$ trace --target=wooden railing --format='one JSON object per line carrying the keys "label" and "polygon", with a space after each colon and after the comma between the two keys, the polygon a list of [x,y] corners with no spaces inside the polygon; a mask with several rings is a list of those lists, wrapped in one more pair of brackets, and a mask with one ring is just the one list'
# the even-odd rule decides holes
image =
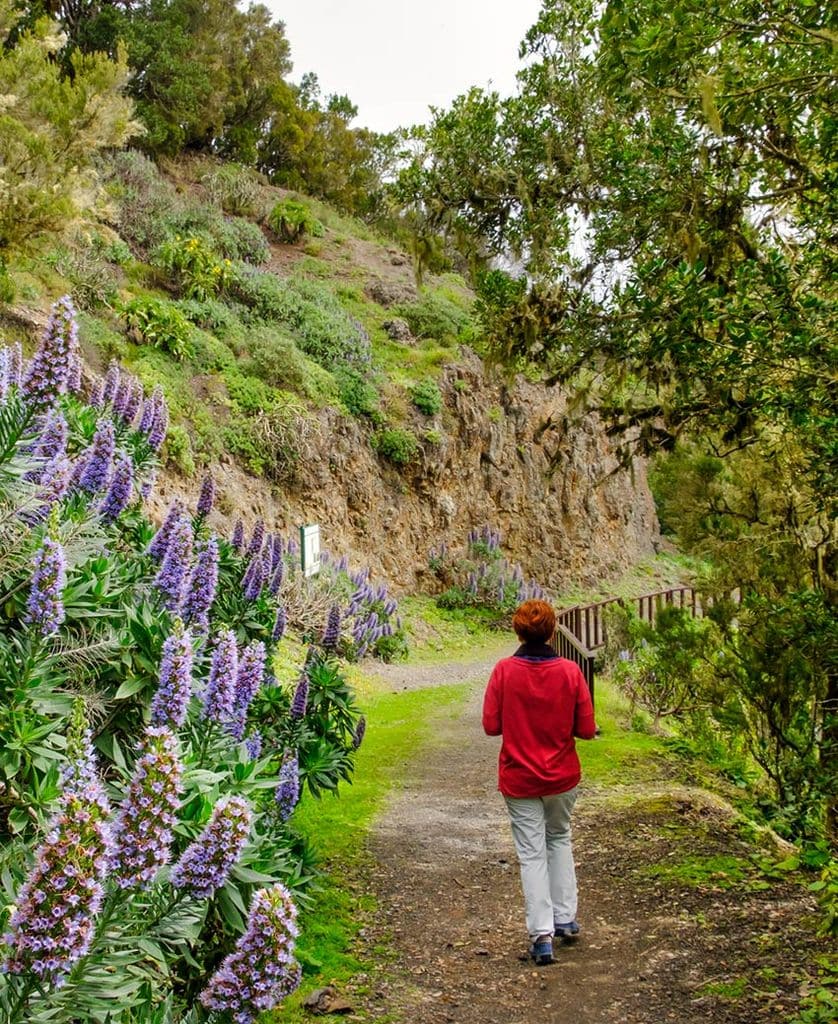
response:
{"label": "wooden railing", "polygon": [[642,620],[654,623],[659,607],[670,605],[690,610],[693,616],[699,615],[701,610],[695,589],[688,586],[682,586],[657,591],[631,599],[611,598],[588,605],[571,607],[557,613],[557,625],[561,625],[573,635],[587,651],[596,651],[605,645],[605,633],[603,621],[603,611],[614,604],[633,604],[638,615]]}
{"label": "wooden railing", "polygon": [[[595,678],[595,660],[597,652],[605,645],[606,639],[603,615],[606,608],[619,603],[633,605],[639,617],[644,621],[654,623],[659,609],[666,606],[673,606],[688,610],[693,617],[702,615],[705,607],[709,607],[709,599],[702,605],[694,588],[689,586],[681,586],[652,592],[632,599],[612,598],[586,605],[575,606],[558,612],[556,630],[552,645],[559,655],[575,662],[583,672],[593,699]],[[738,600],[738,593],[733,596]]]}

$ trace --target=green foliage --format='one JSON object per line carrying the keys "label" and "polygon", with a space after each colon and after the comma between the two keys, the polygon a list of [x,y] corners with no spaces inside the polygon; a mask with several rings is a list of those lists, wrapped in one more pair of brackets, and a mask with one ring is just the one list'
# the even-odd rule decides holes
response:
{"label": "green foliage", "polygon": [[141,342],[165,350],[177,360],[182,361],[189,356],[192,350],[190,323],[180,310],[168,300],[138,297],[131,300],[122,307],[120,313],[129,330],[134,332]]}
{"label": "green foliage", "polygon": [[642,621],[627,608],[614,606],[607,621],[607,630],[615,635],[608,643],[625,643],[624,653],[632,656],[615,659],[613,677],[634,706],[639,706],[651,714],[656,728],[661,718],[672,716],[685,716],[709,705],[719,698],[714,686],[715,672],[710,653],[712,624],[709,620],[694,619],[688,611],[672,606],[665,606],[658,609],[654,625]]}
{"label": "green foliage", "polygon": [[414,336],[418,338],[431,338],[439,340],[458,339],[465,336],[472,325],[472,320],[469,312],[447,295],[437,290],[425,290],[417,301],[393,307],[393,312],[407,321]]}
{"label": "green foliage", "polygon": [[249,168],[230,163],[224,163],[206,173],[201,179],[212,202],[219,206],[227,213],[242,217],[251,217],[259,215],[262,187],[257,175]]}
{"label": "green foliage", "polygon": [[200,238],[175,236],[160,244],[154,255],[154,264],[171,276],[184,298],[202,301],[215,296],[229,288],[233,280],[232,264],[229,259],[220,258],[212,248]]}
{"label": "green foliage", "polygon": [[98,234],[80,234],[58,247],[48,258],[49,262],[60,275],[69,282],[71,295],[77,308],[90,311],[103,306],[114,307],[118,294],[119,270],[118,261],[130,261],[130,253],[117,243],[109,243]]}
{"label": "green foliage", "polygon": [[266,222],[268,226],[283,242],[292,244],[301,240],[307,235],[322,236],[323,228],[319,221],[313,216],[306,205],[300,201],[286,198],[275,204],[266,217]]}
{"label": "green foliage", "polygon": [[438,386],[434,381],[427,380],[414,385],[410,389],[411,399],[416,408],[426,415],[431,416],[439,412],[442,406],[442,395]]}
{"label": "green foliage", "polygon": [[340,400],[346,408],[352,415],[369,417],[375,421],[381,416],[379,405],[379,393],[367,376],[350,367],[338,368],[335,374],[337,381]]}
{"label": "green foliage", "polygon": [[514,281],[496,272],[481,279],[481,310],[493,355],[514,368],[533,364],[552,381],[577,385],[579,414],[595,409],[602,415],[626,465],[634,454],[687,449],[657,475],[664,519],[690,551],[716,562],[715,591],[742,587],[748,609],[734,628],[723,627],[721,662],[739,725],[800,833],[811,832],[816,803],[827,804],[829,832],[838,835],[838,806],[832,781],[838,771],[838,672],[805,668],[794,682],[782,638],[814,660],[834,663],[834,633],[837,556],[833,524],[838,477],[836,363],[834,37],[831,13],[824,5],[727,0],[720,11],[699,10],[691,2],[595,5],[548,0],[523,44],[519,94],[508,101],[476,88],[436,115],[399,180],[398,193],[423,232],[442,231],[480,267],[511,258],[519,268]]}
{"label": "green foliage", "polygon": [[15,5],[5,0],[0,5],[0,94],[4,98],[0,109],[0,265],[7,263],[11,254],[30,247],[45,234],[58,233],[75,217],[93,206],[99,186],[94,164],[99,151],[121,146],[137,131],[130,102],[121,95],[129,73],[122,52],[115,61],[103,55],[74,55],[71,61],[72,75],[66,78],[54,56],[62,42],[56,25],[46,19],[38,20],[31,29],[18,34],[12,46],[5,46],[16,18]]}
{"label": "green foliage", "polygon": [[196,470],[191,440],[187,431],[181,424],[175,424],[169,428],[165,443],[164,454],[167,462],[175,466],[180,473],[188,478],[194,476]]}
{"label": "green foliage", "polygon": [[382,457],[400,467],[407,465],[413,461],[419,452],[419,444],[414,434],[409,431],[399,428],[387,428],[379,431],[372,436],[370,442],[374,450]]}

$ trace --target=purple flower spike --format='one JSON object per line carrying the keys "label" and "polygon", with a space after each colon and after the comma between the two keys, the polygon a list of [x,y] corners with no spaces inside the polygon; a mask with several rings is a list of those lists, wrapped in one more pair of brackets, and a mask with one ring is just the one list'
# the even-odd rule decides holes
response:
{"label": "purple flower spike", "polygon": [[147,437],[153,426],[155,418],[157,414],[157,401],[153,396],[146,399],[143,403],[142,413],[138,429],[138,431]]}
{"label": "purple flower spike", "polygon": [[275,571],[270,579],[269,590],[271,596],[276,596],[281,589],[285,573],[284,561],[280,558]]}
{"label": "purple flower spike", "polygon": [[127,374],[120,379],[119,385],[114,396],[112,406],[113,412],[116,417],[122,421],[127,423],[127,413],[133,390],[134,384],[134,379]]}
{"label": "purple flower spike", "polygon": [[70,766],[62,775],[58,811],[48,827],[46,837],[36,854],[35,864],[18,895],[5,944],[9,947],[5,967],[12,975],[31,971],[41,984],[60,985],[74,964],[88,952],[95,931],[95,919],[102,905],[104,875],[111,852],[110,833],[107,820],[110,813],[108,802],[95,771],[95,761],[88,734],[83,741],[82,763]]}
{"label": "purple flower spike", "polygon": [[336,650],[340,639],[341,623],[342,616],[339,604],[333,604],[329,611],[327,623],[321,643],[324,649],[329,650]]}
{"label": "purple flower spike", "polygon": [[65,497],[70,489],[73,467],[69,460],[63,456],[59,456],[46,465],[43,472],[41,488],[38,492],[37,499],[40,504],[38,510],[33,515],[34,521],[42,521],[46,519],[54,505]]}
{"label": "purple flower spike", "polygon": [[241,519],[238,519],[235,525],[231,541],[231,545],[236,552],[240,553],[242,549],[244,541],[244,527]]}
{"label": "purple flower spike", "polygon": [[252,760],[257,760],[261,755],[263,747],[263,739],[262,734],[258,731],[254,731],[246,739],[245,744],[248,757]]}
{"label": "purple flower spike", "polygon": [[157,395],[156,408],[152,426],[148,434],[148,443],[151,449],[157,453],[165,440],[169,424],[169,414],[168,407],[162,392],[159,388],[155,388],[153,395]]}
{"label": "purple flower spike", "polygon": [[265,526],[263,520],[257,520],[246,553],[246,557],[251,557],[261,552],[264,540],[265,532]]}
{"label": "purple flower spike", "polygon": [[140,488],[140,497],[143,502],[147,501],[153,490],[156,480],[156,470],[152,469],[141,483]]}
{"label": "purple flower spike", "polygon": [[352,743],[353,749],[357,750],[360,746],[363,740],[366,730],[366,720],[365,716],[361,716],[358,721],[352,737]]}
{"label": "purple flower spike", "polygon": [[250,808],[246,800],[238,796],[230,796],[218,802],[206,827],[200,835],[185,851],[171,871],[170,880],[174,888],[184,890],[195,898],[202,899],[209,898],[224,885],[248,838],[252,818]]}
{"label": "purple flower spike", "polygon": [[197,507],[197,516],[202,519],[206,518],[212,511],[215,494],[215,483],[213,477],[207,473],[202,482]]}
{"label": "purple flower spike", "polygon": [[304,668],[299,678],[295,691],[290,710],[290,716],[296,719],[300,719],[305,716],[307,708],[309,689],[309,681],[307,673]]}
{"label": "purple flower spike", "polygon": [[113,422],[109,418],[99,420],[93,441],[86,458],[84,469],[79,479],[79,487],[91,494],[98,494],[106,489],[111,470],[115,449],[115,439]]}
{"label": "purple flower spike", "polygon": [[74,308],[70,296],[63,296],[53,306],[39,347],[28,367],[21,386],[22,395],[29,404],[35,407],[50,406],[54,404],[58,396],[67,392],[74,361],[78,360],[77,328]]}
{"label": "purple flower spike", "polygon": [[280,770],[278,784],[275,791],[275,800],[278,808],[279,816],[282,821],[287,821],[298,803],[300,795],[300,787],[298,757],[294,755],[283,762]]}
{"label": "purple flower spike", "polygon": [[194,568],[189,581],[184,606],[184,620],[188,623],[195,623],[204,634],[207,630],[209,623],[209,613],[216,596],[218,581],[219,548],[216,538],[212,537],[200,547]]}
{"label": "purple flower spike", "polygon": [[111,360],[104,380],[102,398],[103,405],[107,405],[113,402],[119,388],[121,375],[119,366],[116,360]]}
{"label": "purple flower spike", "polygon": [[39,439],[35,453],[37,459],[47,461],[53,460],[57,457],[66,455],[66,451],[68,436],[68,425],[60,410],[52,409],[48,415]]}
{"label": "purple flower spike", "polygon": [[100,410],[104,407],[104,392],[105,382],[103,377],[97,375],[93,379],[88,397],[87,404],[93,408]]}
{"label": "purple flower spike", "polygon": [[193,538],[191,523],[184,514],[173,526],[164,558],[153,584],[161,594],[163,606],[172,614],[177,614],[180,610],[184,597],[184,593],[192,558]]}
{"label": "purple flower spike", "polygon": [[258,598],[262,590],[264,579],[264,566],[260,554],[252,557],[242,580],[242,586],[245,597],[249,600],[254,600]]}
{"label": "purple flower spike", "polygon": [[227,727],[234,717],[237,678],[239,669],[236,637],[233,631],[227,631],[218,638],[212,657],[209,677],[203,700],[203,717],[217,725]]}
{"label": "purple flower spike", "polygon": [[148,550],[149,555],[157,561],[162,561],[167,551],[172,531],[184,514],[184,509],[180,501],[174,501],[170,507],[163,523],[150,544]]}
{"label": "purple flower spike", "polygon": [[62,597],[66,584],[66,566],[64,554],[61,544],[45,536],[42,546],[34,557],[34,568],[30,593],[27,602],[26,623],[35,627],[44,638],[55,632],[64,620],[65,615]]}
{"label": "purple flower spike", "polygon": [[277,644],[282,638],[285,632],[287,622],[287,618],[285,608],[281,605],[277,611],[274,627],[272,633],[272,641]]}
{"label": "purple flower spike", "polygon": [[259,641],[252,643],[245,648],[241,655],[236,682],[233,716],[228,726],[228,730],[235,739],[241,740],[244,735],[249,706],[262,684],[265,669],[266,653],[264,644]]}
{"label": "purple flower spike", "polygon": [[100,514],[104,522],[109,523],[114,522],[130,503],[133,491],[133,463],[129,454],[123,452],[116,466],[108,491],[100,506]]}
{"label": "purple flower spike", "polygon": [[185,723],[192,686],[193,657],[192,638],[188,630],[184,631],[182,625],[178,623],[173,634],[169,636],[163,644],[160,667],[158,688],[152,700],[150,710],[150,718],[152,725],[179,728]]}
{"label": "purple flower spike", "polygon": [[182,769],[175,736],[166,728],[151,727],[146,730],[143,753],[136,763],[128,792],[114,824],[114,852],[111,863],[113,881],[122,889],[149,888],[160,868],[168,862],[174,827],[177,821]]}
{"label": "purple flower spike", "polygon": [[135,378],[130,378],[130,389],[121,414],[122,420],[126,426],[130,427],[133,423],[136,417],[143,399],[143,390],[141,382]]}
{"label": "purple flower spike", "polygon": [[210,1011],[228,1012],[234,1024],[252,1024],[261,1013],[274,1008],[299,985],[301,972],[294,958],[294,944],[298,931],[296,923],[296,909],[289,893],[280,882],[256,892],[251,903],[246,931],[238,940],[234,952],[226,957],[199,997],[203,1006]]}
{"label": "purple flower spike", "polygon": [[7,380],[8,387],[20,387],[21,383],[23,368],[23,352],[21,343],[19,341],[8,347]]}

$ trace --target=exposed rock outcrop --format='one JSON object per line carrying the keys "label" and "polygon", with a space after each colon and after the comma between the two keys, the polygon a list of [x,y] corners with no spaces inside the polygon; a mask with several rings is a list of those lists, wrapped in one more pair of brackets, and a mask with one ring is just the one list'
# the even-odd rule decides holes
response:
{"label": "exposed rock outcrop", "polygon": [[[336,553],[347,553],[356,564],[368,564],[402,590],[428,583],[427,559],[430,548],[445,540],[451,548],[462,544],[469,527],[489,524],[502,531],[504,551],[541,582],[556,588],[574,582],[591,582],[620,571],[652,551],[658,540],[658,525],[643,463],[636,461],[632,472],[618,471],[612,445],[593,415],[574,428],[570,423],[564,394],[518,378],[513,382],[490,379],[477,356],[466,354],[462,360],[446,369],[441,385],[445,406],[435,418],[415,414],[414,429],[423,440],[421,453],[409,466],[397,468],[378,456],[369,445],[370,426],[328,409],[320,414],[319,437],[290,483],[279,487],[247,477],[229,460],[215,468],[225,529],[238,514],[250,523],[258,516],[286,534],[304,521],[321,524],[324,545]],[[158,500],[162,504],[184,482],[162,480]]]}

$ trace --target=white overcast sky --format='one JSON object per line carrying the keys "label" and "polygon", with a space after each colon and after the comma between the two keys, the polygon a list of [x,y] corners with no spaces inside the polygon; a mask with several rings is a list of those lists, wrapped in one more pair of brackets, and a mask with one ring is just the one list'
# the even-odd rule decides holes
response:
{"label": "white overcast sky", "polygon": [[490,86],[505,94],[513,92],[519,42],[538,16],[541,0],[268,0],[268,6],[285,25],[294,67],[291,79],[298,82],[306,71],[317,73],[324,93],[347,93],[360,110],[356,125],[383,131],[428,121],[428,106],[447,106],[453,98],[473,85]]}

